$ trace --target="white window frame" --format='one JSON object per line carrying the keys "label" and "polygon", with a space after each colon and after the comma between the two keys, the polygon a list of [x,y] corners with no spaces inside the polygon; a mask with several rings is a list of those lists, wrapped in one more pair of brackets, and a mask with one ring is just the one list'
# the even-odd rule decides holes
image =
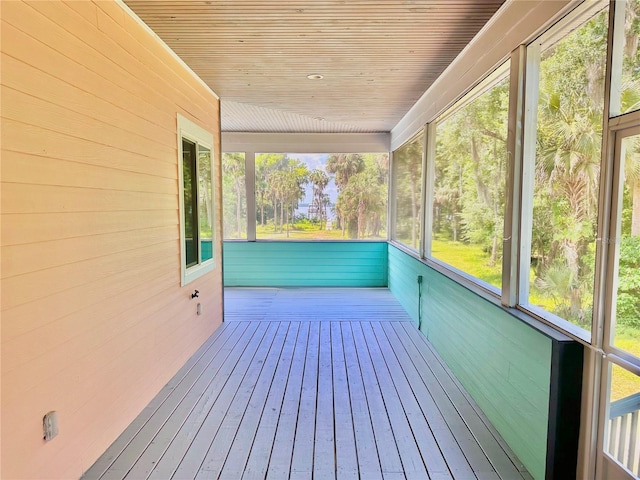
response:
{"label": "white window frame", "polygon": [[[592,323],[589,329],[582,328],[542,308],[529,304],[529,278],[533,219],[534,175],[536,156],[537,126],[537,113],[540,66],[542,52],[549,46],[562,39],[585,21],[596,15],[608,4],[603,0],[583,4],[574,9],[534,40],[528,44],[523,52],[525,68],[524,77],[525,84],[522,115],[524,126],[518,134],[522,136],[519,164],[520,183],[516,186],[520,191],[520,203],[519,214],[520,228],[518,232],[520,245],[517,267],[507,274],[510,278],[510,292],[502,299],[508,303],[515,303],[516,308],[560,330],[587,345],[592,344],[597,337],[594,333],[598,329],[596,312],[599,307],[599,260],[602,253],[602,245],[599,241],[596,247],[596,261],[594,275],[594,298]],[[607,175],[606,146],[603,142],[601,153],[601,175]],[[600,194],[598,220],[598,228],[601,228],[602,216],[602,197],[608,193],[600,184]],[[511,275],[516,273],[519,278],[515,287]],[[607,120],[607,105],[604,105],[603,120]],[[604,142],[607,134],[605,125],[602,132]],[[512,225],[513,233],[516,225]]]}
{"label": "white window frame", "polygon": [[[200,247],[198,250],[198,261],[196,265],[186,268],[186,249],[185,244],[186,238],[185,221],[183,158],[183,139],[194,142],[197,150],[200,145],[210,150],[211,168],[211,184],[215,189],[214,178],[215,152],[213,148],[213,134],[177,113],[178,172],[179,176],[179,209],[180,231],[180,255],[181,277],[181,286],[184,286],[215,269],[216,227],[212,224],[212,258],[202,262]],[[193,228],[197,233],[193,241],[200,242],[200,223]],[[195,159],[198,161],[198,154]],[[199,170],[196,165],[196,172]]]}

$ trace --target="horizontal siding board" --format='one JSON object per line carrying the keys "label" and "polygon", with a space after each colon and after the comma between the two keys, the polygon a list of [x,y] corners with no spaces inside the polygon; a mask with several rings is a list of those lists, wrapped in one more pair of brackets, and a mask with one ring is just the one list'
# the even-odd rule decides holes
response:
{"label": "horizontal siding board", "polygon": [[[25,406],[42,409],[50,402],[69,405],[64,411],[68,415],[66,423],[68,431],[80,431],[92,426],[97,418],[103,417],[100,407],[102,401],[119,403],[120,407],[113,412],[118,420],[131,420],[130,414],[122,411],[122,402],[137,391],[142,378],[152,380],[143,386],[156,389],[152,385],[163,384],[168,380],[169,371],[155,371],[154,366],[170,355],[177,359],[176,370],[186,359],[185,354],[196,349],[202,342],[199,331],[207,321],[203,316],[191,323],[192,328],[186,335],[176,338],[175,329],[180,322],[177,318],[180,307],[174,296],[166,295],[166,303],[156,303],[156,311],[148,317],[156,319],[156,333],[149,332],[150,323],[148,319],[127,330],[120,336],[96,349],[80,362],[74,362],[70,368],[49,377],[30,392],[37,395],[28,395],[29,402]],[[63,461],[56,457],[55,451],[49,450],[38,456],[40,469],[46,465],[64,467]],[[20,434],[25,430],[18,427],[22,424],[29,424],[29,418],[18,416],[6,424]],[[71,439],[67,454],[74,456],[83,448],[82,437]],[[162,350],[161,354],[147,355],[141,346],[149,347],[155,344]],[[145,403],[137,395],[134,400],[140,412]],[[160,322],[157,321],[165,310],[169,315]],[[83,395],[74,394],[75,387],[82,389]],[[29,438],[23,438],[22,443],[33,443]],[[63,388],[54,390],[57,381]],[[92,368],[83,370],[82,363]],[[91,415],[83,414],[87,409],[91,410]],[[14,449],[7,448],[8,453]]]}
{"label": "horizontal siding board", "polygon": [[[16,437],[24,441],[25,431],[18,426],[29,421],[27,410],[41,408],[48,403],[62,405],[70,413],[75,411],[87,402],[93,400],[100,395],[104,380],[117,381],[117,372],[127,368],[127,357],[130,363],[128,368],[141,372],[151,372],[153,356],[144,353],[149,347],[162,340],[164,335],[153,331],[171,330],[175,328],[175,320],[169,317],[159,316],[163,310],[177,315],[182,306],[178,303],[171,304],[169,299],[176,298],[166,294],[164,302],[156,302],[155,309],[147,317],[128,325],[120,332],[84,355],[59,366],[55,364],[42,368],[42,361],[34,362],[24,369],[24,376],[15,371],[5,375],[8,381],[18,381],[11,393],[5,394],[5,405],[15,411],[18,404],[28,408],[6,420],[4,427],[12,429]],[[4,446],[6,453],[14,452],[21,447],[18,443]],[[163,318],[153,326],[149,325],[148,318]],[[73,394],[75,388],[82,388],[82,395]],[[29,385],[29,378],[39,379],[34,385]],[[140,348],[141,344],[148,348]]]}
{"label": "horizontal siding board", "polygon": [[72,212],[141,211],[162,209],[167,210],[175,208],[176,195],[123,190],[91,189],[80,187],[71,187],[52,185],[36,185],[9,183],[4,182],[2,193],[2,204],[3,212],[7,214]]}
{"label": "horizontal siding board", "polygon": [[283,242],[224,242],[224,273],[226,286],[329,286],[372,287],[387,285],[387,242]]}
{"label": "horizontal siding board", "polygon": [[[495,403],[499,404],[513,402],[511,409],[497,409],[498,414],[503,418],[511,416],[510,420],[519,422],[520,426],[528,431],[527,435],[534,437],[538,435],[546,436],[546,422],[540,422],[540,415],[545,416],[547,411],[548,395],[535,395],[530,385],[525,385],[525,391],[515,387],[508,382],[508,377],[486,365],[471,352],[462,348],[440,348],[448,358],[452,358],[452,370],[465,370],[460,376],[460,382],[473,383],[473,391],[481,393],[488,399],[493,398]],[[478,372],[468,366],[473,364],[482,365],[482,381],[477,380]],[[542,404],[534,404],[533,399],[542,400]],[[452,338],[449,342],[453,343],[457,339]],[[445,343],[438,339],[439,344]]]}
{"label": "horizontal siding board", "polygon": [[[132,231],[118,232],[86,237],[76,237],[46,242],[29,243],[3,247],[2,278],[6,278],[27,273],[117,253],[134,248],[136,244],[152,245],[172,241],[177,241],[179,237],[177,229],[173,225]],[[177,263],[177,256],[173,261]]]}
{"label": "horizontal siding board", "polygon": [[[490,363],[494,358],[500,362],[507,362],[515,358],[518,365],[526,365],[531,375],[539,372],[545,365],[545,356],[550,353],[550,346],[543,335],[534,335],[530,340],[532,348],[523,350],[517,340],[522,334],[522,326],[517,322],[497,322],[496,308],[487,302],[478,302],[474,295],[465,295],[466,291],[454,282],[434,272],[426,267],[422,273],[425,278],[425,297],[422,310],[425,315],[424,328],[429,331],[429,318],[441,318],[446,319],[446,326],[448,334],[453,334],[463,327],[469,341],[465,348],[473,348],[473,340],[484,334],[489,330],[492,334],[504,336],[501,350],[497,352],[490,349],[483,353],[487,358],[483,359]],[[476,312],[474,316],[482,320],[470,322],[468,318],[453,314],[449,304],[435,299],[456,298],[456,307],[466,311]],[[537,377],[537,382],[542,383],[548,380],[547,375],[543,373],[542,377]],[[417,296],[411,303],[417,305]],[[529,368],[532,364],[538,368]],[[542,351],[546,355],[538,355]]]}
{"label": "horizontal siding board", "polygon": [[549,400],[549,387],[551,363],[551,339],[525,324],[394,246],[388,247],[389,271],[389,287],[414,320],[418,321],[418,292],[417,275],[423,275],[423,295],[422,302],[423,332],[505,440],[535,478],[544,478]]}
{"label": "horizontal siding board", "polygon": [[162,126],[170,127],[173,121],[169,112],[162,109],[148,95],[142,95],[140,91],[132,91],[133,82],[119,82],[112,71],[104,71],[92,70],[82,63],[81,59],[63,53],[53,48],[51,44],[39,41],[21,30],[7,23],[3,23],[3,30],[8,31],[7,42],[3,42],[3,50],[7,55],[17,59],[21,57],[20,47],[29,49],[33,57],[34,64],[46,63],[48,73],[52,76],[82,89],[86,88],[87,83],[92,82],[97,89],[109,89],[110,93],[108,101],[116,105],[126,108],[127,102],[137,108],[144,108],[149,114],[149,118],[154,122]]}
{"label": "horizontal siding board", "polygon": [[98,235],[112,233],[167,226],[178,228],[179,221],[177,208],[164,211],[159,210],[139,211],[105,212],[38,213],[30,214],[3,214],[2,246],[49,241],[84,236]]}
{"label": "horizontal siding board", "polygon": [[3,280],[3,309],[8,309],[35,300],[41,296],[43,291],[52,294],[71,288],[83,285],[87,282],[103,279],[124,270],[137,268],[160,261],[175,252],[175,242],[152,245],[139,246],[134,244],[131,249],[107,256],[74,263],[8,278]]}
{"label": "horizontal siding board", "polygon": [[[42,100],[6,86],[3,89],[3,115],[7,118],[54,131],[58,133],[88,139],[95,143],[110,145],[119,149],[132,152],[143,151],[150,157],[168,163],[174,163],[176,156],[176,148],[160,144],[137,134],[133,131],[124,129],[104,122],[85,115],[79,114],[68,108],[66,104],[60,105]],[[62,117],[65,121],[61,122]]]}
{"label": "horizontal siding board", "polygon": [[263,272],[266,276],[271,277],[285,278],[289,277],[294,278],[309,278],[310,276],[337,277],[344,275],[348,275],[379,278],[383,269],[383,264],[367,264],[363,262],[348,265],[344,265],[338,262],[330,264],[318,265],[313,263],[313,259],[308,258],[304,259],[299,259],[314,270],[312,273],[308,272],[300,272],[300,262],[286,262],[270,263],[270,265],[276,266],[282,270],[278,272]]}
{"label": "horizontal siding board", "polygon": [[135,173],[98,165],[94,165],[17,152],[9,152],[4,155],[15,160],[5,166],[2,172],[4,182],[37,185],[51,185],[73,187],[95,188],[113,190],[119,190],[177,195],[178,184],[175,178],[164,178],[155,174]]}
{"label": "horizontal siding board", "polygon": [[[138,283],[129,285],[119,292],[109,291],[111,295],[103,300],[58,319],[44,323],[28,331],[29,335],[17,334],[16,329],[10,329],[11,323],[6,324],[10,334],[3,337],[2,348],[7,357],[2,364],[3,372],[10,371],[25,363],[48,354],[57,348],[64,354],[70,345],[66,342],[94,342],[105,340],[111,336],[128,321],[135,319],[135,313],[143,316],[148,309],[151,315],[157,303],[163,300],[175,285],[177,279],[175,274],[166,274],[167,266],[160,263],[159,268],[149,271],[145,277],[140,275]],[[203,301],[203,309],[212,308],[218,303],[214,300]],[[139,292],[145,300],[141,302],[136,296],[131,295],[131,291]],[[202,291],[202,295],[211,296],[210,288]],[[55,336],[60,344],[52,344],[49,340]],[[85,321],[88,316],[92,316],[93,322]],[[181,300],[183,307],[190,305]],[[85,348],[84,344],[78,343],[79,347]]]}
{"label": "horizontal siding board", "polygon": [[[454,334],[459,328],[464,328],[466,337],[472,345],[475,339],[488,333],[493,336],[504,337],[500,351],[493,351],[490,346],[477,353],[482,354],[486,362],[492,362],[495,358],[500,362],[515,360],[518,364],[525,365],[533,372],[549,364],[542,359],[551,353],[550,344],[543,335],[532,335],[530,339],[530,348],[523,350],[519,341],[526,330],[514,331],[502,325],[510,317],[502,312],[496,315],[496,308],[487,302],[473,302],[474,299],[463,290],[453,289],[443,291],[438,289],[431,289],[424,293],[423,309],[424,319],[423,324],[429,338],[431,334],[431,326],[441,319],[446,319],[443,326],[449,334]],[[435,299],[456,298],[456,311],[452,311],[446,303]],[[460,312],[474,312],[473,317],[463,316]],[[450,279],[436,279],[443,283],[453,283]],[[541,382],[548,381],[548,376],[538,377]],[[436,328],[433,333],[440,331]]]}
{"label": "horizontal siding board", "polygon": [[[163,280],[163,272],[168,271],[168,265],[178,259],[167,258],[164,262],[155,263],[139,269],[122,271],[110,276],[53,294],[42,297],[30,302],[2,311],[2,342],[9,341],[13,338],[38,329],[69,315],[75,314],[85,309],[89,313],[93,307],[101,311],[108,310],[109,302],[122,302],[118,305],[126,305],[122,299],[128,295],[135,302],[135,296],[131,295],[131,291],[140,292],[144,295],[148,293],[146,287],[152,292],[154,279]],[[169,281],[176,285],[180,279],[178,269],[173,269],[169,274]],[[23,318],[31,318],[31,322],[25,322]]]}
{"label": "horizontal siding board", "polygon": [[127,173],[132,172],[173,180],[177,186],[177,180],[178,176],[177,165],[164,162],[159,162],[142,152],[134,152],[124,151],[115,147],[75,136],[63,134],[44,128],[4,118],[3,122],[2,137],[3,148],[7,157],[17,153],[16,160],[24,160],[28,156],[38,156],[46,160],[52,159],[89,165],[99,166]]}
{"label": "horizontal siding board", "polygon": [[[101,368],[111,363],[113,359],[118,358],[135,348],[135,339],[154,342],[162,338],[162,326],[175,324],[176,320],[169,315],[160,315],[164,310],[177,316],[185,304],[167,287],[156,295],[151,296],[150,301],[139,303],[140,315],[136,316],[131,315],[131,311],[126,311],[114,318],[101,324],[96,323],[82,335],[82,331],[68,342],[61,341],[57,346],[30,360],[19,368],[3,373],[3,377],[14,386],[10,392],[5,393],[5,399],[8,404],[22,401],[29,389],[41,390],[48,385],[55,385],[57,376],[69,376],[68,381],[73,382],[75,378],[89,378]],[[152,325],[146,320],[156,318],[156,323]],[[94,362],[96,369],[85,369]],[[63,396],[68,394],[64,391],[58,394]]]}
{"label": "horizontal siding board", "polygon": [[72,9],[77,13],[82,16],[90,23],[95,26],[97,26],[97,8],[95,4],[91,2],[78,2],[74,0],[68,1],[69,0],[64,0],[65,5]]}
{"label": "horizontal siding board", "polygon": [[[118,25],[107,16],[101,15],[100,8],[103,4],[98,2],[98,26],[105,33],[107,38],[115,40],[117,48],[121,48],[128,54],[128,58],[136,67],[142,65],[145,73],[139,77],[140,82],[147,83],[151,80],[153,85],[161,96],[167,91],[172,91],[176,97],[178,105],[189,105],[187,111],[199,119],[206,118],[211,114],[204,105],[204,101],[210,100],[210,91],[198,82],[187,82],[180,91],[175,92],[172,85],[183,81],[184,71],[176,59],[167,57],[165,49],[155,42],[149,42],[144,45],[138,41],[141,37],[149,38],[145,32],[141,34],[139,26],[133,18],[126,16],[122,25]],[[158,54],[165,57],[167,65],[175,68],[158,69]],[[124,55],[119,55],[117,59],[112,60],[117,63]]]}
{"label": "horizontal siding board", "polygon": [[[264,249],[269,254],[265,254],[264,260],[273,262],[280,260],[291,263],[299,259],[308,258],[316,261],[324,259],[324,263],[334,264],[350,262],[355,262],[370,261],[382,264],[383,262],[378,258],[372,258],[372,254],[379,254],[377,250],[361,251],[356,250],[349,252],[354,248],[349,244],[345,244],[339,251],[333,250],[322,250],[315,246],[314,247],[306,246],[307,251],[294,248],[289,249],[285,247],[277,249]],[[286,254],[285,258],[275,258],[274,255],[281,255]],[[234,257],[242,261],[242,255],[238,255]]]}
{"label": "horizontal siding board", "polygon": [[118,106],[103,98],[98,94],[90,93],[30,65],[20,61],[8,55],[2,55],[2,61],[5,71],[3,84],[16,90],[49,102],[67,105],[71,111],[135,133],[153,141],[160,138],[164,144],[170,147],[174,145],[171,141],[172,122],[168,122],[163,126],[158,125],[149,119],[140,117],[126,105]]}

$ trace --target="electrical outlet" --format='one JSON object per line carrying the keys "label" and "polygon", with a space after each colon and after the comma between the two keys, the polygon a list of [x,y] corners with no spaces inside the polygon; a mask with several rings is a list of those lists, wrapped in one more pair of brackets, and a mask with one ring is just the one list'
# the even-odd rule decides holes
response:
{"label": "electrical outlet", "polygon": [[49,411],[43,418],[43,432],[45,441],[49,441],[59,434],[58,423],[58,415],[57,411]]}

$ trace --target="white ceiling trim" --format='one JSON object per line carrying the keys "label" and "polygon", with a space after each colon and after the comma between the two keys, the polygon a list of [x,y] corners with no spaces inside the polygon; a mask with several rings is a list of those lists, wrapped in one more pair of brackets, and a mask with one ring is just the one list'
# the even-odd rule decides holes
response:
{"label": "white ceiling trim", "polygon": [[264,107],[225,100],[221,100],[222,129],[226,132],[267,132],[286,133],[290,132],[309,133],[377,133],[376,130],[366,128],[361,125],[330,121],[320,117],[313,117],[294,113],[278,109]]}
{"label": "white ceiling trim", "polygon": [[222,132],[222,152],[272,153],[389,153],[389,147],[390,133],[348,134],[322,133],[262,133]]}

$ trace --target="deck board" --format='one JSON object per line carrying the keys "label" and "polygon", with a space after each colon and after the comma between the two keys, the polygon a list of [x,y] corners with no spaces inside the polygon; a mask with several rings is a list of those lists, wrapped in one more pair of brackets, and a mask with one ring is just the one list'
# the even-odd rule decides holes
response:
{"label": "deck board", "polygon": [[320,322],[312,322],[310,326],[299,405],[296,426],[291,464],[290,479],[312,479],[314,461],[314,438],[316,423],[316,412],[318,392],[317,390],[318,372],[319,342]]}
{"label": "deck board", "polygon": [[[265,410],[269,412],[269,400],[275,398],[271,391],[283,384],[291,364],[294,342],[298,332],[299,324],[291,323],[288,327],[282,343],[277,344],[278,348],[272,348],[270,363],[265,365],[238,429],[242,434],[232,444],[220,475],[220,479],[237,479],[242,477],[246,467],[249,456],[256,440],[261,418],[271,416],[268,414],[264,416]],[[272,440],[265,444],[266,449],[263,454],[268,458],[271,451]],[[276,366],[271,362],[277,362]]]}
{"label": "deck board", "polygon": [[300,401],[306,354],[309,340],[310,323],[301,325],[295,350],[294,359],[287,381],[282,408],[272,416],[266,416],[267,421],[274,422],[276,432],[274,442],[271,448],[271,456],[267,460],[267,479],[288,478],[290,471]]}
{"label": "deck board", "polygon": [[180,426],[190,412],[193,406],[213,379],[216,373],[233,350],[234,345],[246,329],[242,324],[239,328],[225,332],[221,336],[216,349],[211,351],[208,357],[202,359],[175,388],[168,400],[163,403],[149,420],[134,437],[123,453],[111,466],[103,478],[108,479],[129,478],[133,479],[145,477],[152,467],[154,462],[166,447],[167,442],[162,440],[168,435],[170,439],[175,434],[176,426]]}
{"label": "deck board", "polygon": [[331,332],[331,364],[333,379],[333,392],[335,427],[336,471],[337,480],[359,479],[359,473],[358,454],[356,450],[354,423],[352,412],[353,408],[350,401],[349,388],[344,353],[343,342],[340,323],[334,322],[330,323]]}
{"label": "deck board", "polygon": [[431,347],[387,289],[314,289],[232,288],[225,291],[225,322],[83,477],[87,479],[266,479],[433,479],[530,479],[529,475]]}
{"label": "deck board", "polygon": [[[466,460],[477,476],[495,472],[480,446],[475,440],[442,386],[429,369],[418,369],[421,364],[418,350],[412,342],[404,342],[394,329],[384,326],[383,329],[416,395],[418,401],[423,411],[428,413],[431,428],[438,434],[438,443],[443,452],[450,450],[449,455],[460,459],[459,455],[463,454]],[[454,462],[455,467],[464,469],[465,474],[469,474],[463,462]]]}

